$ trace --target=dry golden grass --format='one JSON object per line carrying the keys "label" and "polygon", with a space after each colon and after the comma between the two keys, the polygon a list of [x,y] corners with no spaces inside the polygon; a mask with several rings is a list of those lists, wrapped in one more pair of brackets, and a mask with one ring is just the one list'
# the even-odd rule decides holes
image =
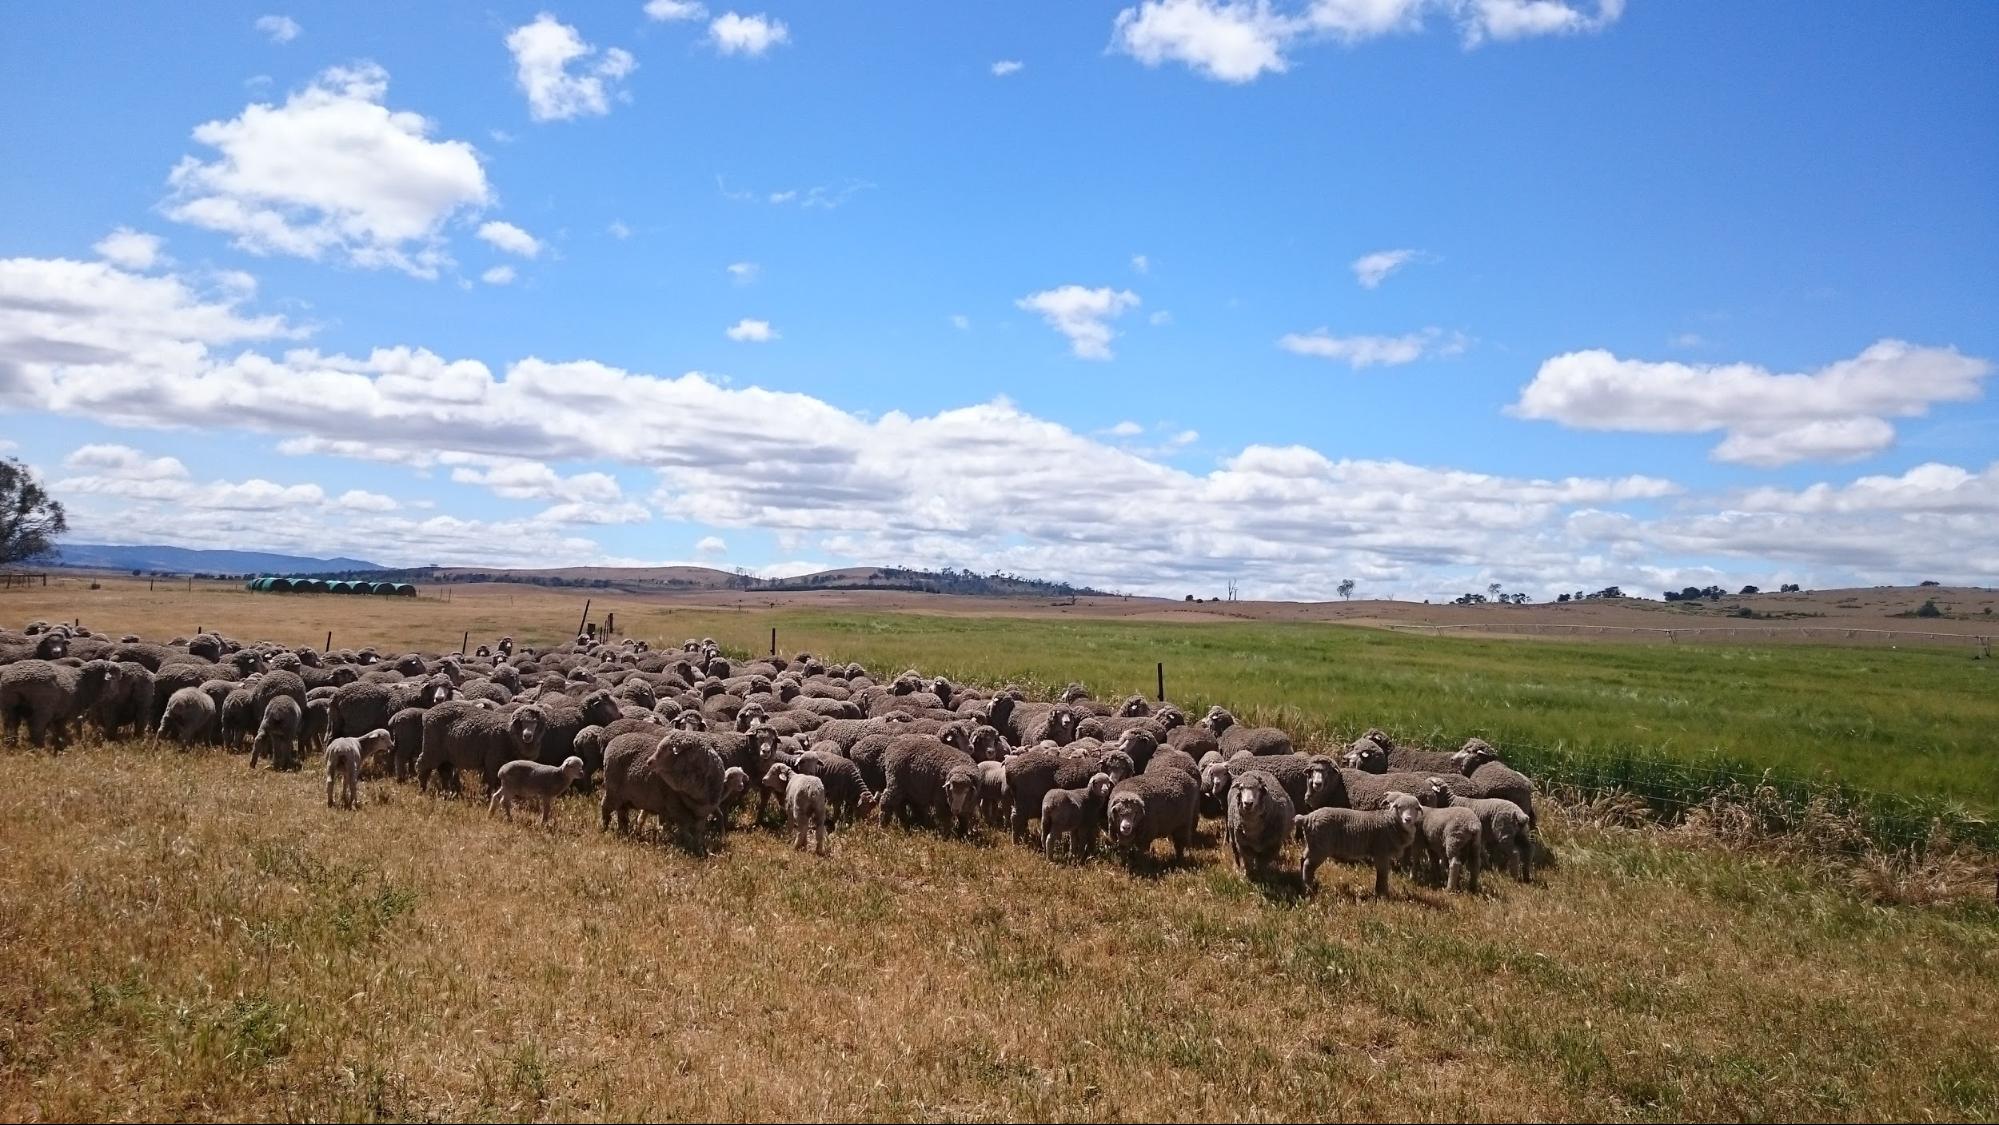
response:
{"label": "dry golden grass", "polygon": [[255,1118],[1485,1119],[1990,1118],[1999,1113],[1999,913],[1987,904],[1885,908],[1790,864],[1649,829],[1593,828],[1551,812],[1547,834],[1558,860],[1532,888],[1495,875],[1477,898],[1397,882],[1391,902],[1355,897],[1365,872],[1328,867],[1317,901],[1248,887],[1219,864],[1210,830],[1189,866],[1052,865],[1024,847],[867,828],[839,835],[827,860],[792,852],[774,831],[739,830],[712,859],[599,833],[589,798],[565,798],[554,830],[488,818],[481,802],[421,797],[405,785],[374,783],[357,813],[325,809],[316,776],[249,772],[241,757],[87,745],[63,755],[0,753],[0,1116],[18,1119]]}

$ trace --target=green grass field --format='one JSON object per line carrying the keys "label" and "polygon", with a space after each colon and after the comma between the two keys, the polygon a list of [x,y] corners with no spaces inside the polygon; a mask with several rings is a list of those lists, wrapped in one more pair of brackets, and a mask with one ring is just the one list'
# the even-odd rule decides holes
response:
{"label": "green grass field", "polygon": [[1085,683],[1101,698],[1155,691],[1155,664],[1165,662],[1167,697],[1193,709],[1222,702],[1250,721],[1280,726],[1312,743],[1343,741],[1374,725],[1400,738],[1453,747],[1474,734],[1490,740],[1529,769],[1538,761],[1560,769],[1621,756],[1777,770],[1904,797],[1945,799],[1982,815],[1999,806],[1999,666],[1958,651],[1820,646],[1651,645],[1439,638],[1312,624],[1196,624],[814,613],[640,612],[622,629],[675,642],[688,635],[710,635],[742,651],[764,652],[773,626],[784,651],[810,650],[891,673],[907,666],[969,680],[1058,690],[1071,679]]}

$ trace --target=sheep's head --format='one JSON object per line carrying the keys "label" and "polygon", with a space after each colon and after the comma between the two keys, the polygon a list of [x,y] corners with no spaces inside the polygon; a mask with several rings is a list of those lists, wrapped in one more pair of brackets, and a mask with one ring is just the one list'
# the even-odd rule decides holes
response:
{"label": "sheep's head", "polygon": [[42,635],[36,646],[36,658],[46,660],[57,660],[67,656],[69,648],[67,634],[50,632]]}
{"label": "sheep's head", "polygon": [[1115,779],[1109,774],[1101,771],[1092,775],[1087,785],[1088,799],[1093,802],[1102,802],[1107,800],[1111,791],[1115,784]]}
{"label": "sheep's head", "polygon": [[1200,783],[1202,795],[1219,802],[1227,793],[1231,786],[1232,777],[1225,765],[1218,762],[1203,768]]}
{"label": "sheep's head", "polygon": [[741,731],[747,731],[766,720],[767,713],[764,707],[759,703],[752,702],[747,704],[738,712],[736,720],[736,730]]}
{"label": "sheep's head", "polygon": [[778,793],[784,792],[789,785],[793,775],[792,768],[779,761],[770,764],[763,774],[762,783],[765,788]]}
{"label": "sheep's head", "polygon": [[1496,751],[1490,744],[1479,738],[1472,738],[1467,741],[1461,749],[1452,755],[1452,763],[1460,772],[1469,777],[1481,765],[1500,760]]}
{"label": "sheep's head", "polygon": [[1305,801],[1307,809],[1344,806],[1349,804],[1344,782],[1333,759],[1322,755],[1311,758],[1308,770]]}
{"label": "sheep's head", "polygon": [[947,704],[953,692],[953,685],[948,678],[940,676],[933,679],[929,685],[930,691]]}
{"label": "sheep's head", "polygon": [[1135,761],[1141,757],[1149,757],[1158,751],[1158,743],[1156,737],[1148,730],[1141,728],[1135,728],[1124,731],[1117,744],[1117,749],[1127,754]]}
{"label": "sheep's head", "polygon": [[989,726],[982,725],[970,729],[968,751],[976,761],[984,762],[997,760],[1005,756],[1005,744],[997,729]]}
{"label": "sheep's head", "polygon": [[581,703],[581,709],[584,722],[606,725],[622,717],[622,710],[610,691],[600,689],[586,694]]}
{"label": "sheep's head", "polygon": [[728,804],[741,797],[748,787],[748,773],[740,767],[731,767],[725,770],[723,778],[723,804]]}
{"label": "sheep's head", "polygon": [[1342,764],[1347,767],[1369,773],[1380,774],[1387,772],[1388,762],[1388,752],[1383,746],[1369,738],[1364,737],[1355,741],[1342,756]]}
{"label": "sheep's head", "polygon": [[767,726],[758,725],[749,731],[749,743],[754,749],[760,763],[767,766],[776,761],[780,746],[779,737],[773,729]]}
{"label": "sheep's head", "polygon": [[1067,745],[1076,736],[1077,716],[1065,706],[1058,706],[1051,712],[1049,729],[1051,734],[1059,743]]}
{"label": "sheep's head", "polygon": [[378,728],[359,736],[357,740],[362,757],[378,757],[389,753],[393,746],[393,736],[388,729]]}
{"label": "sheep's head", "polygon": [[945,743],[963,752],[971,753],[970,725],[960,721],[955,721],[944,724],[937,737]]}
{"label": "sheep's head", "polygon": [[1426,806],[1441,808],[1452,806],[1454,793],[1443,779],[1438,777],[1429,777],[1420,798]]}
{"label": "sheep's head", "polygon": [[518,709],[511,718],[508,729],[516,745],[524,750],[538,746],[548,727],[547,716],[541,707],[531,704]]}
{"label": "sheep's head", "polygon": [[1379,727],[1371,727],[1362,734],[1360,738],[1373,741],[1378,744],[1386,750],[1393,750],[1395,745],[1390,736]]}
{"label": "sheep's head", "polygon": [[1059,698],[1060,702],[1065,704],[1092,699],[1090,692],[1081,684],[1072,682],[1064,690]]}
{"label": "sheep's head", "polygon": [[1112,839],[1120,844],[1132,842],[1137,836],[1145,818],[1145,805],[1141,796],[1128,792],[1112,797],[1109,803],[1107,817],[1107,828]]}
{"label": "sheep's head", "polygon": [[681,712],[674,718],[673,726],[678,729],[690,731],[705,731],[709,728],[705,717],[700,711],[686,710]]}
{"label": "sheep's head", "polygon": [[564,775],[573,780],[581,779],[586,771],[586,766],[582,758],[578,756],[572,755],[565,758],[562,764],[561,769]]}
{"label": "sheep's head", "polygon": [[1383,795],[1382,806],[1390,818],[1404,836],[1412,836],[1420,828],[1422,817],[1422,807],[1415,796],[1399,791],[1389,791]]}
{"label": "sheep's head", "polygon": [[977,797],[978,775],[973,767],[961,764],[952,768],[945,778],[945,794],[948,807],[953,817],[958,818],[968,816],[972,810]]}
{"label": "sheep's head", "polygon": [[1162,706],[1152,713],[1154,718],[1164,729],[1169,731],[1187,725],[1187,719],[1185,713],[1175,706],[1167,704]]}
{"label": "sheep's head", "polygon": [[891,684],[890,691],[891,695],[900,696],[913,694],[923,689],[923,681],[917,672],[910,670],[899,675]]}
{"label": "sheep's head", "polygon": [[1099,771],[1111,776],[1114,781],[1122,781],[1136,773],[1135,763],[1129,755],[1119,750],[1113,750],[1103,756],[1099,764]]}
{"label": "sheep's head", "polygon": [[994,697],[985,703],[980,715],[983,722],[996,728],[1005,726],[1011,716],[1016,701],[1010,696],[1002,694]]}
{"label": "sheep's head", "polygon": [[1259,821],[1270,801],[1261,777],[1253,772],[1240,779],[1230,792],[1230,799],[1237,810],[1239,818],[1249,822]]}
{"label": "sheep's head", "polygon": [[1218,737],[1235,724],[1236,720],[1232,713],[1218,705],[1212,707],[1203,720],[1201,725],[1207,728]]}
{"label": "sheep's head", "polygon": [[1125,700],[1117,712],[1120,717],[1137,717],[1144,716],[1150,713],[1150,707],[1144,697],[1139,695],[1132,695]]}

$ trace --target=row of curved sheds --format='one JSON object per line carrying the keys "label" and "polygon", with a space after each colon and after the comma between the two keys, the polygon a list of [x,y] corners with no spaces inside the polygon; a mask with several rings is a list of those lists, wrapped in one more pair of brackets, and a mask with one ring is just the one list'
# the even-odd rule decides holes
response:
{"label": "row of curved sheds", "polygon": [[337,594],[414,597],[418,590],[410,583],[328,580],[311,578],[261,577],[246,582],[246,590],[262,592],[331,593]]}

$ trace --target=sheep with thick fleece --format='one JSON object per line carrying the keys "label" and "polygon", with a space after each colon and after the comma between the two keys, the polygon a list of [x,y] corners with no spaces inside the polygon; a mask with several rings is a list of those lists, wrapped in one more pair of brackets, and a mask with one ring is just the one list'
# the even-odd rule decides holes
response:
{"label": "sheep with thick fleece", "polygon": [[1510,801],[1523,810],[1531,826],[1535,821],[1532,780],[1500,762],[1497,751],[1483,739],[1471,738],[1453,757],[1453,763],[1466,784],[1458,784],[1456,778],[1446,777],[1455,793],[1470,798],[1496,798]]}
{"label": "sheep with thick fleece", "polygon": [[1470,809],[1447,805],[1425,809],[1419,822],[1420,838],[1429,858],[1432,870],[1446,869],[1445,889],[1456,892],[1467,873],[1469,877],[1468,889],[1475,894],[1479,889],[1479,878],[1484,859],[1483,834],[1478,815]]}
{"label": "sheep with thick fleece", "polygon": [[1266,867],[1280,857],[1285,839],[1295,818],[1295,808],[1279,779],[1265,771],[1251,768],[1237,777],[1227,796],[1226,846],[1235,867],[1245,878],[1258,879]]}
{"label": "sheep with thick fleece", "polygon": [[1374,894],[1378,897],[1387,896],[1389,869],[1418,839],[1424,811],[1414,796],[1404,793],[1392,793],[1383,808],[1368,810],[1322,807],[1294,819],[1294,835],[1305,846],[1300,869],[1301,879],[1308,894],[1315,890],[1314,876],[1318,866],[1328,859],[1374,864],[1376,874]]}
{"label": "sheep with thick fleece", "polygon": [[1035,747],[1009,757],[1002,763],[1006,781],[1012,839],[1018,844],[1026,841],[1029,821],[1037,817],[1046,794],[1054,788],[1081,788],[1098,772],[1110,773],[1115,783],[1133,775],[1137,771],[1128,754],[1115,749],[1101,749],[1070,756],[1057,746]]}
{"label": "sheep with thick fleece", "polygon": [[1183,859],[1187,849],[1192,846],[1199,813],[1199,781],[1178,768],[1164,768],[1126,778],[1115,785],[1110,796],[1106,820],[1112,844],[1130,856],[1149,852],[1152,841],[1163,836],[1171,840],[1176,860]]}
{"label": "sheep with thick fleece", "polygon": [[1040,811],[1040,827],[1044,852],[1050,860],[1054,859],[1057,839],[1065,841],[1068,856],[1073,859],[1087,856],[1093,850],[1115,781],[1109,774],[1100,772],[1092,775],[1085,787],[1073,789],[1052,789],[1044,795]]}
{"label": "sheep with thick fleece", "polygon": [[976,807],[978,779],[977,765],[967,753],[931,735],[911,735],[898,738],[887,748],[882,760],[885,785],[878,810],[881,823],[886,826],[892,817],[900,815],[907,821],[922,816],[935,816],[947,829],[962,835],[970,832]]}
{"label": "sheep with thick fleece", "polygon": [[810,839],[813,851],[820,856],[827,855],[829,804],[824,783],[819,777],[797,771],[779,761],[771,765],[763,778],[763,787],[782,796],[788,824],[798,850],[806,850]]}
{"label": "sheep with thick fleece", "polygon": [[1227,757],[1244,750],[1258,756],[1287,755],[1296,751],[1289,735],[1277,727],[1243,727],[1231,712],[1219,705],[1210,709],[1202,724],[1215,734],[1218,747]]}

